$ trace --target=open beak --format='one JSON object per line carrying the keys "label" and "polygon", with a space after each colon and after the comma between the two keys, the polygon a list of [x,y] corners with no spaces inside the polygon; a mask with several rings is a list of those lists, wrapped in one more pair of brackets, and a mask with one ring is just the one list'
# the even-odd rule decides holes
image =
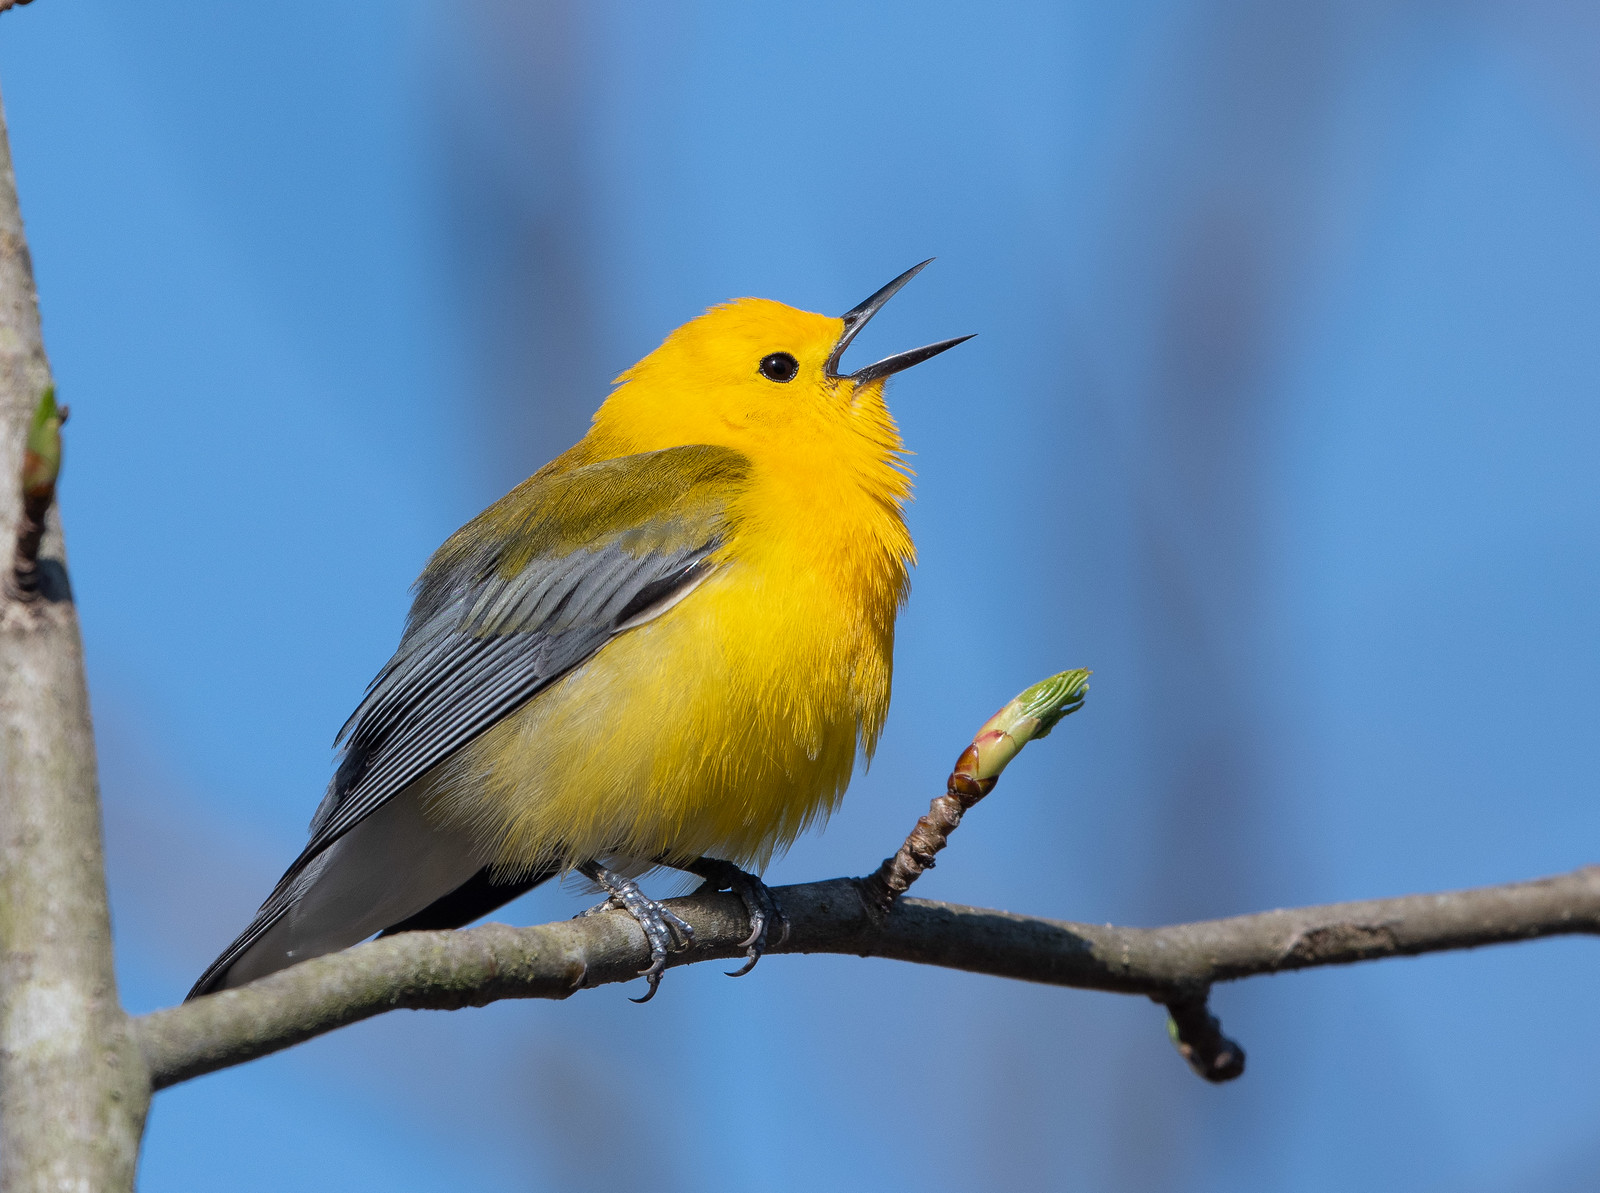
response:
{"label": "open beak", "polygon": [[897,354],[870,364],[851,374],[839,374],[838,366],[844,351],[875,314],[906,284],[934,259],[929,259],[904,272],[843,316],[844,331],[824,365],[825,375],[831,379],[847,379],[859,386],[897,373],[929,359],[973,337],[968,334]]}

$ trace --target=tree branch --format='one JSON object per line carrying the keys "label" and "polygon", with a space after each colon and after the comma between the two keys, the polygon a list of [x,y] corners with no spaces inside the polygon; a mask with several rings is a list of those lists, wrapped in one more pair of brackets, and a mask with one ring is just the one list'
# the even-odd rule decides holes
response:
{"label": "tree branch", "polygon": [[[1055,985],[1143,995],[1166,1005],[1171,1039],[1194,1071],[1213,1083],[1232,1080],[1244,1071],[1244,1050],[1225,1036],[1206,1004],[1212,984],[1256,975],[1571,933],[1600,933],[1600,867],[1588,867],[1560,877],[1456,892],[1303,908],[1151,929],[1080,924],[900,897],[933,863],[966,812],[992,790],[1010,760],[1085,702],[1088,671],[1063,672],[1029,688],[987,721],[958,760],[943,795],[935,799],[900,849],[867,878],[832,880],[778,889],[792,931],[771,953],[834,953],[887,958]],[[627,913],[612,911],[526,929],[493,924],[465,931],[403,933],[299,964],[262,980],[138,1018],[133,1029],[156,1089],[256,1058],[392,1009],[457,1009],[507,998],[565,998],[580,989],[630,980],[651,962],[643,932]],[[694,929],[694,947],[668,959],[671,966],[742,956],[750,928],[740,900],[728,895],[696,895],[668,903]]]}
{"label": "tree branch", "polygon": [[[792,925],[791,938],[773,953],[834,953],[887,958],[1061,986],[1147,996],[1170,1007],[1176,1040],[1202,1075],[1214,1081],[1231,1077],[1230,1045],[1204,1008],[1211,984],[1273,973],[1561,935],[1600,933],[1600,865],[1552,878],[1451,892],[1317,906],[1149,929],[1073,923],[915,899],[899,900],[887,915],[878,911],[860,879],[840,879],[777,889]],[[307,962],[254,983],[137,1018],[134,1029],[156,1089],[259,1057],[348,1024],[394,1009],[456,1009],[508,998],[564,998],[580,989],[631,980],[650,960],[638,926],[622,912],[611,912],[524,929],[492,924],[464,931],[401,934]],[[739,957],[748,926],[739,900],[725,894],[668,901],[696,932],[695,948],[670,959],[672,966]]]}

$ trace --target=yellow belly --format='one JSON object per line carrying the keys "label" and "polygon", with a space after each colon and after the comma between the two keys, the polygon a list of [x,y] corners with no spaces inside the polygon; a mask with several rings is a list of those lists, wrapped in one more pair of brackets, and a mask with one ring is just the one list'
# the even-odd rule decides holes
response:
{"label": "yellow belly", "polygon": [[756,869],[836,806],[850,778],[857,750],[874,742],[889,700],[895,594],[885,591],[878,603],[841,599],[837,584],[824,576],[785,570],[781,582],[756,563],[724,562],[700,587],[662,616],[614,638],[594,656],[435,769],[426,780],[430,814],[476,833],[485,857],[508,873],[605,857],[619,861],[685,861],[708,854]]}

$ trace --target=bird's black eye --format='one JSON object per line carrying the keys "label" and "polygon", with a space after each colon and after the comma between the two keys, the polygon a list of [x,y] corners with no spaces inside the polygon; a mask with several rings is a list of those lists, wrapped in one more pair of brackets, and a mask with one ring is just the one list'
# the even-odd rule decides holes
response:
{"label": "bird's black eye", "polygon": [[761,374],[774,382],[787,383],[795,377],[798,371],[798,362],[794,356],[786,352],[778,352],[764,356],[758,366]]}

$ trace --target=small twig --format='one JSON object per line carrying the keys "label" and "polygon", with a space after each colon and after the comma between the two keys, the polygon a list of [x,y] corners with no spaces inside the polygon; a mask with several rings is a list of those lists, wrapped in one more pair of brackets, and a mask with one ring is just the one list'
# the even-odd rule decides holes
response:
{"label": "small twig", "polygon": [[[965,813],[992,791],[1005,767],[1029,741],[1046,736],[1062,718],[1081,707],[1087,695],[1089,670],[1064,671],[1025,690],[986,722],[960,757],[947,781],[947,792],[931,802],[929,812],[920,819],[897,853],[861,882],[866,902],[884,915],[923,873],[935,866],[935,856],[943,849]],[[1219,1084],[1243,1075],[1245,1059],[1243,1048],[1222,1034],[1219,1021],[1210,1013],[1207,1003],[1209,985],[1202,984],[1175,995],[1151,995],[1167,1006],[1169,1036],[1193,1071],[1208,1081]]]}
{"label": "small twig", "polygon": [[60,429],[68,417],[68,407],[56,405],[54,387],[45,390],[34,410],[27,433],[22,472],[22,507],[18,522],[12,566],[6,585],[8,595],[19,601],[34,601],[40,596],[42,586],[38,557],[48,512],[54,501],[62,457]]}
{"label": "small twig", "polygon": [[861,883],[870,903],[885,913],[927,869],[934,868],[936,855],[947,845],[950,834],[958,827],[965,812],[992,791],[1005,767],[1029,741],[1045,737],[1062,718],[1081,707],[1088,691],[1089,670],[1076,669],[1059,673],[1026,689],[985,723],[958,759],[948,779],[946,793],[932,800],[928,814],[920,818],[901,848]]}
{"label": "small twig", "polygon": [[[943,849],[965,813],[992,791],[1005,767],[1029,741],[1046,736],[1062,718],[1081,707],[1087,695],[1089,670],[1064,671],[1025,690],[985,723],[958,760],[947,782],[947,793],[933,800],[895,856],[886,859],[874,874],[860,881],[867,903],[885,914],[922,874],[935,866],[935,855]],[[1208,984],[1172,997],[1154,996],[1167,1006],[1169,1035],[1191,1069],[1209,1082],[1222,1083],[1243,1075],[1245,1059],[1243,1048],[1223,1035],[1219,1023],[1207,1006]]]}
{"label": "small twig", "polygon": [[1191,997],[1180,997],[1167,1002],[1169,1035],[1178,1051],[1195,1073],[1210,1082],[1219,1084],[1242,1076],[1245,1066],[1245,1053],[1239,1045],[1222,1034],[1220,1022],[1208,1010],[1206,993]]}

